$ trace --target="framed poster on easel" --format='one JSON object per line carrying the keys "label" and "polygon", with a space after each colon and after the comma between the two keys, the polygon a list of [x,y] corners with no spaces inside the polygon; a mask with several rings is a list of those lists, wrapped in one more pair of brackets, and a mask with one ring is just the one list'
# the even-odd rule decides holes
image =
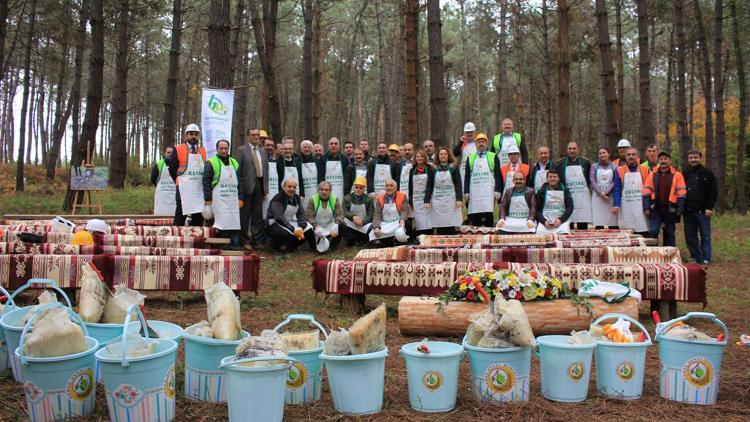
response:
{"label": "framed poster on easel", "polygon": [[[72,166],[70,178],[71,182],[71,189],[74,193],[72,210],[72,214],[75,215],[79,209],[87,209],[91,215],[95,213],[102,215],[103,211],[100,199],[93,194],[93,192],[106,190],[108,186],[109,172],[109,167],[97,167],[90,163],[85,163],[80,166]],[[81,200],[79,204],[79,196]]]}

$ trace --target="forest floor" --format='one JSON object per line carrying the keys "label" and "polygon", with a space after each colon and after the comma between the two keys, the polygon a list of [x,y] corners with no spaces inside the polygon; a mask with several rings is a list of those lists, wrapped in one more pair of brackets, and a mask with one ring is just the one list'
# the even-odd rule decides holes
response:
{"label": "forest floor", "polygon": [[[730,343],[724,353],[718,402],[715,406],[691,406],[668,401],[659,397],[658,377],[659,369],[658,346],[648,349],[643,399],[635,401],[620,401],[599,397],[596,391],[595,374],[591,375],[588,400],[578,404],[564,404],[545,400],[540,391],[539,361],[532,357],[531,370],[531,396],[528,402],[498,406],[477,402],[472,396],[470,367],[466,360],[461,365],[456,409],[446,414],[423,414],[410,409],[408,396],[406,370],[398,351],[403,344],[422,339],[403,336],[398,332],[397,311],[398,296],[367,296],[367,308],[373,308],[383,301],[388,304],[387,345],[390,353],[386,361],[384,402],[382,412],[359,419],[364,420],[486,421],[511,420],[750,420],[750,349],[733,345],[741,333],[750,333],[750,218],[728,215],[714,219],[714,263],[708,271],[708,305],[705,311],[714,312],[730,329]],[[337,297],[316,294],[311,287],[311,263],[320,256],[306,251],[295,255],[276,255],[261,250],[260,295],[242,294],[242,323],[244,329],[257,334],[263,329],[272,328],[290,313],[311,313],[327,328],[349,327],[359,316],[340,308]],[[206,306],[201,292],[189,293],[150,293],[146,305],[150,318],[169,321],[187,326],[206,318]],[[177,368],[177,421],[219,421],[227,419],[227,405],[188,401],[182,393],[184,346],[180,346]],[[328,384],[324,383],[322,399],[314,404],[302,406],[285,406],[285,419],[294,421],[350,420],[334,411]],[[0,375],[0,420],[26,420],[23,389],[14,382],[9,370]],[[92,421],[108,419],[103,387],[99,385],[94,416],[83,420]],[[653,334],[653,328],[648,311],[648,301],[640,306],[640,319]],[[700,311],[701,304],[680,304],[677,312]],[[335,254],[335,258],[350,258],[357,252],[352,249],[343,249]],[[684,258],[688,256],[680,238]],[[450,341],[460,342],[460,338],[445,338]],[[33,295],[26,295],[27,300],[33,300]]]}

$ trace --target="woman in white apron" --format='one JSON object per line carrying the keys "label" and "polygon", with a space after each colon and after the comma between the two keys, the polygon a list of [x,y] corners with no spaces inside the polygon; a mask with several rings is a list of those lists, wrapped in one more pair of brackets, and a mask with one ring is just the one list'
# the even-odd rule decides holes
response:
{"label": "woman in white apron", "polygon": [[310,198],[306,206],[306,214],[308,221],[313,227],[316,239],[316,248],[318,252],[323,253],[335,249],[341,239],[341,229],[343,229],[344,217],[340,199],[331,194],[331,184],[326,181],[321,181],[318,187],[318,192]]}
{"label": "woman in white apron", "polygon": [[268,195],[264,199],[262,211],[264,220],[268,218],[268,208],[272,199],[279,193],[279,181],[277,167],[276,163],[270,155],[268,158],[269,163],[268,168]]}
{"label": "woman in white apron", "polygon": [[649,229],[648,222],[643,209],[643,197],[642,192],[645,179],[648,175],[649,171],[647,167],[641,166],[636,163],[632,168],[629,164],[618,167],[618,176],[615,181],[614,204],[614,211],[618,218],[618,226],[622,229],[630,229],[637,233],[647,233]]}
{"label": "woman in white apron", "polygon": [[430,217],[430,225],[436,230],[437,234],[442,234],[451,235],[456,233],[456,227],[461,225],[463,221],[462,211],[463,203],[463,192],[459,170],[456,166],[456,161],[452,154],[448,148],[443,147],[438,150],[431,200]]}
{"label": "woman in white apron", "polygon": [[285,246],[286,252],[295,252],[299,246],[307,240],[308,244],[314,249],[315,245],[315,237],[312,226],[308,222],[299,196],[295,192],[297,188],[297,181],[293,179],[287,179],[282,186],[282,192],[277,193],[271,200],[268,209],[268,235],[271,240],[271,245],[277,251],[281,251]]}
{"label": "woman in white apron", "polygon": [[536,234],[566,234],[570,233],[569,217],[573,212],[573,204],[571,195],[565,186],[559,183],[559,175],[557,169],[550,169],[547,174],[547,182],[537,194],[536,201],[536,205],[537,211],[536,216],[538,221]]}
{"label": "woman in white apron", "polygon": [[372,228],[372,222],[374,214],[374,209],[373,200],[366,193],[366,177],[357,177],[353,183],[352,193],[345,196],[343,208],[345,219],[346,230],[344,230],[343,236],[346,240],[348,246],[352,246],[358,243],[367,243],[369,239],[369,233]]}
{"label": "woman in white apron", "polygon": [[598,151],[598,162],[591,166],[590,175],[590,181],[592,189],[591,195],[592,211],[592,217],[593,223],[596,228],[613,228],[617,226],[617,217],[612,211],[613,203],[614,180],[617,169],[610,160],[610,153],[608,148],[604,147],[600,147]]}
{"label": "woman in white apron", "polygon": [[176,207],[176,191],[177,187],[174,181],[170,176],[167,165],[165,165],[165,160],[159,160],[156,165],[157,176],[156,179],[156,188],[154,196],[154,215],[159,216],[174,216]]}
{"label": "woman in white apron", "polygon": [[376,246],[388,246],[393,244],[394,239],[402,243],[408,241],[405,230],[405,226],[408,215],[408,198],[401,192],[397,191],[397,183],[392,179],[388,179],[385,184],[385,192],[376,198],[374,218],[373,219],[373,229],[369,235],[370,241]]}
{"label": "woman in white apron", "polygon": [[[592,222],[591,196],[589,188],[589,179],[590,163],[585,159],[576,155],[576,158],[565,157],[561,162],[561,167],[564,171],[562,183],[569,191],[573,201],[574,207],[573,213],[568,221],[571,223],[578,223],[575,228],[580,229],[586,229],[588,224]],[[571,142],[568,147],[569,151],[575,144],[575,150],[577,155],[577,143]]]}
{"label": "woman in white apron", "polygon": [[395,180],[395,166],[388,155],[387,145],[382,142],[378,144],[377,151],[377,156],[369,162],[367,174],[367,185],[368,193],[373,198],[377,197],[385,191],[385,182],[391,179]]}
{"label": "woman in white apron", "polygon": [[522,171],[516,171],[513,175],[512,182],[514,186],[510,189],[506,189],[501,200],[500,207],[500,219],[497,224],[496,227],[501,229],[503,233],[534,233],[536,229],[535,215],[536,213],[536,202],[534,190],[526,187],[526,180]]}
{"label": "woman in white apron", "polygon": [[468,217],[471,224],[475,226],[486,227],[494,227],[495,223],[494,216],[494,207],[496,199],[500,199],[500,171],[499,160],[495,154],[486,150],[488,141],[485,134],[481,133],[476,136],[477,152],[468,157],[466,167],[464,185],[464,197],[468,197]]}
{"label": "woman in white apron", "polygon": [[431,199],[433,188],[433,175],[434,171],[431,166],[427,163],[427,157],[423,150],[418,150],[414,155],[415,165],[410,168],[407,185],[409,190],[407,194],[411,208],[411,215],[413,218],[415,235],[428,234],[433,230],[430,224],[430,215]]}
{"label": "woman in white apron", "polygon": [[218,237],[231,239],[229,249],[239,249],[240,219],[240,210],[243,202],[239,190],[239,179],[237,174],[238,164],[236,160],[229,156],[229,142],[225,140],[219,140],[216,145],[216,155],[207,161],[204,168],[203,189],[205,203],[204,218],[214,220],[213,226],[219,230]]}

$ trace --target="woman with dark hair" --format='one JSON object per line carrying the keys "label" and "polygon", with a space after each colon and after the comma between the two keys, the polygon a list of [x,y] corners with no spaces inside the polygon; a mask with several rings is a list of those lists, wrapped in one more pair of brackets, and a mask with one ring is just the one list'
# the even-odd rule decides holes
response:
{"label": "woman with dark hair", "polygon": [[597,228],[601,228],[608,227],[612,228],[617,226],[617,216],[612,212],[615,182],[617,175],[617,166],[610,161],[610,150],[606,147],[600,147],[598,150],[598,162],[592,164],[589,172],[590,184],[592,188],[591,196],[593,225]]}
{"label": "woman with dark hair", "polygon": [[426,153],[422,150],[419,150],[415,153],[413,166],[409,169],[408,188],[409,203],[411,204],[414,223],[414,232],[415,236],[423,234],[430,234],[432,230],[430,223],[430,204],[433,188],[434,177],[433,176],[434,171],[432,167],[428,162]]}
{"label": "woman with dark hair", "polygon": [[448,148],[443,147],[437,150],[433,177],[430,212],[430,225],[439,234],[456,234],[456,226],[461,226],[463,219],[462,213],[463,203],[463,196],[460,172],[455,158]]}

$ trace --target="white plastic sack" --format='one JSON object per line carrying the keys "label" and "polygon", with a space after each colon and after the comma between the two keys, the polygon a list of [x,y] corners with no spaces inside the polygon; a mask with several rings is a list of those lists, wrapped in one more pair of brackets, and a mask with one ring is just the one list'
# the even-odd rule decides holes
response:
{"label": "white plastic sack", "polygon": [[25,326],[28,321],[33,317],[36,310],[38,306],[43,305],[48,303],[57,302],[57,298],[54,292],[48,290],[44,290],[37,298],[39,305],[35,305],[31,307],[22,320],[22,325]]}
{"label": "white plastic sack", "polygon": [[593,279],[589,279],[581,282],[578,294],[581,297],[599,297],[608,303],[614,303],[622,301],[626,297],[628,296],[636,298],[637,302],[640,303],[642,298],[641,293],[637,290],[633,289],[621,284],[602,281]]}
{"label": "white plastic sack", "polygon": [[213,331],[208,321],[203,320],[184,329],[185,333],[196,336],[200,336],[210,338],[214,337]]}
{"label": "white plastic sack", "polygon": [[228,286],[222,282],[218,282],[205,289],[205,295],[208,306],[207,312],[209,321],[215,338],[222,340],[238,340],[241,331],[240,310],[240,305],[239,301],[232,290]]}
{"label": "white plastic sack", "polygon": [[340,330],[331,332],[324,343],[324,354],[331,356],[342,356],[350,354],[351,344],[348,331],[342,328]]}
{"label": "white plastic sack", "polygon": [[33,330],[27,336],[24,345],[24,352],[27,356],[34,357],[50,357],[65,356],[79,353],[87,350],[87,344],[81,328],[79,325],[71,321],[66,308],[53,308],[44,312],[40,318],[34,323]]}
{"label": "white plastic sack", "polygon": [[[138,333],[128,332],[126,334],[125,349],[125,356],[128,358],[132,358],[150,355],[156,352],[157,340],[147,339],[141,337]],[[123,355],[122,336],[118,336],[106,346],[106,350],[109,355],[114,358],[121,358]]]}
{"label": "white plastic sack", "polygon": [[128,308],[134,304],[144,305],[146,296],[135,290],[131,289],[121,283],[120,285],[115,286],[115,292],[113,297],[109,299],[104,309],[103,318],[103,323],[123,324],[125,320]]}
{"label": "white plastic sack", "polygon": [[[288,349],[280,334],[272,330],[263,330],[260,336],[251,336],[246,338],[237,346],[235,358],[238,359],[260,357],[288,357]],[[260,362],[252,362],[241,365],[246,366],[257,366],[255,367],[269,366],[275,363],[274,361],[262,361]]]}
{"label": "white plastic sack", "polygon": [[101,318],[108,300],[112,296],[111,293],[96,269],[91,267],[92,263],[88,263],[82,267],[82,275],[79,305],[79,313],[82,320],[86,322],[97,323]]}

